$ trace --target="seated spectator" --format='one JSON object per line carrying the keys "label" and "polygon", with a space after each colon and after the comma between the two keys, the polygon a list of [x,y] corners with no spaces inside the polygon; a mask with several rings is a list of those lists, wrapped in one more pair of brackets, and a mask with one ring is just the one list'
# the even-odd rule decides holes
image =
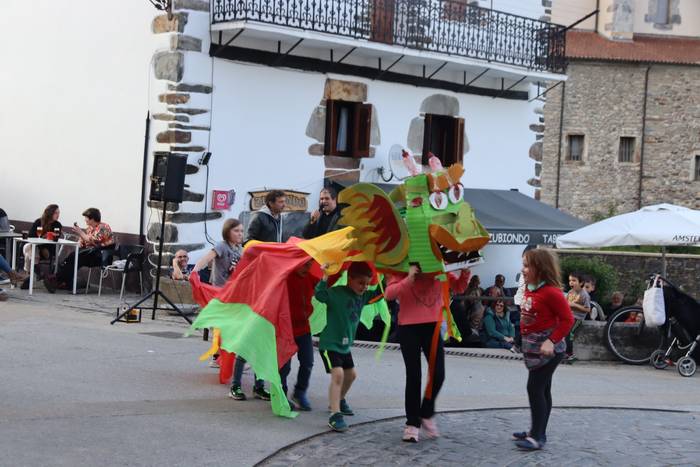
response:
{"label": "seated spectator", "polygon": [[623,307],[624,293],[617,291],[612,294],[611,299],[611,304],[609,308],[608,317]]}
{"label": "seated spectator", "polygon": [[[17,272],[13,271],[8,263],[4,257],[0,255],[0,271],[4,272],[9,278],[11,282],[15,285],[24,281],[28,275],[26,272]],[[0,289],[0,301],[7,301],[8,297],[7,293]]]}
{"label": "seated spectator", "polygon": [[526,288],[526,284],[523,273],[519,273],[517,278],[518,287],[513,299],[514,305],[514,309],[510,313],[510,318],[515,330],[515,345],[518,347],[522,346],[520,329],[521,313],[521,306]]}
{"label": "seated spectator", "polygon": [[[58,220],[60,216],[60,210],[58,205],[54,204],[50,204],[45,208],[41,217],[35,220],[28,232],[28,237],[33,238],[43,238],[54,239],[55,234],[60,237],[62,226]],[[30,274],[32,259],[32,245],[28,243],[23,246],[24,264],[24,270]],[[55,246],[43,245],[36,246],[34,251],[39,253],[39,258],[46,259],[50,258],[55,252]],[[22,289],[28,289],[29,285],[29,278],[22,283]]]}
{"label": "seated spectator", "polygon": [[495,297],[499,296],[502,297],[506,296],[504,291],[505,277],[501,274],[496,274],[494,284],[486,290],[486,295],[491,297]]}
{"label": "seated spectator", "polygon": [[483,321],[483,329],[480,335],[485,346],[489,348],[496,348],[513,349],[515,333],[514,327],[510,320],[510,317],[503,300],[494,301],[493,307],[486,308]]}
{"label": "seated spectator", "polygon": [[465,305],[471,329],[474,336],[477,336],[480,329],[481,329],[484,312],[484,306],[481,300],[478,300],[484,293],[481,287],[480,279],[478,275],[473,275],[470,280],[465,295],[467,298],[465,301]]}
{"label": "seated spectator", "polygon": [[630,312],[624,322],[625,323],[640,323],[643,319],[643,313],[641,312]]}
{"label": "seated spectator", "polygon": [[176,280],[189,280],[189,276],[195,266],[192,264],[188,264],[189,258],[188,251],[181,249],[176,252],[173,258],[172,265],[170,269],[170,273],[171,279]]}
{"label": "seated spectator", "polygon": [[[76,222],[71,230],[80,237],[80,250],[78,256],[78,268],[85,266],[90,267],[100,266],[102,259],[102,250],[114,248],[115,242],[111,227],[107,224],[101,221],[101,212],[95,208],[88,208],[82,214],[87,225],[86,230],[81,229]],[[49,293],[54,293],[59,288],[67,288],[73,281],[75,258],[74,254],[69,254],[59,266],[56,275],[49,275],[43,281]]]}
{"label": "seated spectator", "polygon": [[5,211],[1,208],[0,209],[0,232],[9,232],[10,230],[10,226],[8,217]]}

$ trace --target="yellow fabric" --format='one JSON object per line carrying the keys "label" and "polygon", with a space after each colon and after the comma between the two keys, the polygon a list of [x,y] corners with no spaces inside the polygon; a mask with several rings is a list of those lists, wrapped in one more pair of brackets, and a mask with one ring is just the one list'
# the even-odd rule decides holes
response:
{"label": "yellow fabric", "polygon": [[220,348],[220,329],[213,329],[213,336],[211,346],[208,351],[199,357],[199,361],[204,361],[210,358],[218,352]]}
{"label": "yellow fabric", "polygon": [[[313,239],[305,240],[296,245],[303,250],[317,262],[322,265],[329,264],[328,274],[332,275],[339,272],[344,262],[349,261],[352,251],[355,246],[355,241],[352,236],[354,230],[351,226],[339,230],[333,231]],[[366,260],[363,253],[358,256],[353,256],[352,260]]]}

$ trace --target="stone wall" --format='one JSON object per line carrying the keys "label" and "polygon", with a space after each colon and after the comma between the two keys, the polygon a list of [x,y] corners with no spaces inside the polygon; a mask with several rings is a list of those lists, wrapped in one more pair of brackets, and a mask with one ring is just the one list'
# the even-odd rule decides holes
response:
{"label": "stone wall", "polygon": [[700,66],[663,66],[653,65],[649,75],[644,162],[644,174],[642,188],[642,204],[647,205],[662,202],[669,202],[696,209],[700,209],[700,181],[693,180],[694,159],[696,155],[700,155]]}
{"label": "stone wall", "polygon": [[[642,122],[646,64],[572,61],[568,68],[568,82],[546,94],[545,119],[549,124],[545,127],[542,160],[542,200],[576,216],[586,219],[636,210],[639,205],[639,187]],[[700,154],[700,67],[673,65],[652,65],[649,74],[641,204],[645,205],[667,202],[694,208],[700,208],[700,181],[692,180],[694,156]],[[583,161],[568,161],[568,135],[585,135]],[[635,137],[635,150],[632,162],[618,162],[619,141],[621,136]],[[560,158],[559,151],[560,106],[563,91],[565,97]],[[557,180],[557,167],[561,173]]]}
{"label": "stone wall", "polygon": [[[179,249],[191,251],[203,249],[203,228],[192,228],[199,223],[221,217],[219,212],[204,212],[205,199],[203,174],[197,161],[208,148],[208,136],[210,129],[211,95],[213,91],[210,68],[202,65],[211,62],[209,55],[209,2],[205,0],[173,0],[173,15],[160,14],[153,19],[151,28],[162,46],[154,52],[152,62],[154,83],[151,89],[151,158],[159,153],[173,152],[188,157],[183,203],[168,203],[166,209],[163,256],[163,266],[169,266],[174,253]],[[162,203],[149,201],[148,205],[152,212],[146,238],[151,247],[149,258],[151,265],[157,266],[157,245],[159,240]]]}
{"label": "stone wall", "polygon": [[[597,258],[614,267],[618,274],[618,289],[624,293],[626,302],[633,301],[631,293],[638,289],[640,281],[644,281],[653,273],[661,273],[662,267],[661,254],[620,252],[598,252],[574,250],[556,250],[560,258],[575,257],[590,259]],[[669,280],[696,298],[700,299],[700,257],[696,255],[683,255],[667,254],[667,276]]]}

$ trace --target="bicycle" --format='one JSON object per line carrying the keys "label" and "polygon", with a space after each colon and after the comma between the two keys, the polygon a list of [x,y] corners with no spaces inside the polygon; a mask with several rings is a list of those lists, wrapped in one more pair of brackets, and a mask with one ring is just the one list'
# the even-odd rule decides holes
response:
{"label": "bicycle", "polygon": [[[619,359],[626,363],[639,365],[648,363],[655,351],[663,347],[668,337],[667,326],[653,327],[645,324],[642,306],[632,305],[623,308],[614,313],[608,320],[605,330],[606,344],[610,351]],[[655,275],[650,278],[649,285],[651,284]]]}

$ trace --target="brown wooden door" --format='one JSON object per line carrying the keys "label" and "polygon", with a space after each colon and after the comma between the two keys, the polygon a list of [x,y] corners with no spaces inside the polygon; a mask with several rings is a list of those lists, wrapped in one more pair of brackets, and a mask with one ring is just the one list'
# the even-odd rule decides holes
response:
{"label": "brown wooden door", "polygon": [[393,44],[393,33],[395,10],[395,0],[372,0],[372,19],[370,40],[389,44]]}

